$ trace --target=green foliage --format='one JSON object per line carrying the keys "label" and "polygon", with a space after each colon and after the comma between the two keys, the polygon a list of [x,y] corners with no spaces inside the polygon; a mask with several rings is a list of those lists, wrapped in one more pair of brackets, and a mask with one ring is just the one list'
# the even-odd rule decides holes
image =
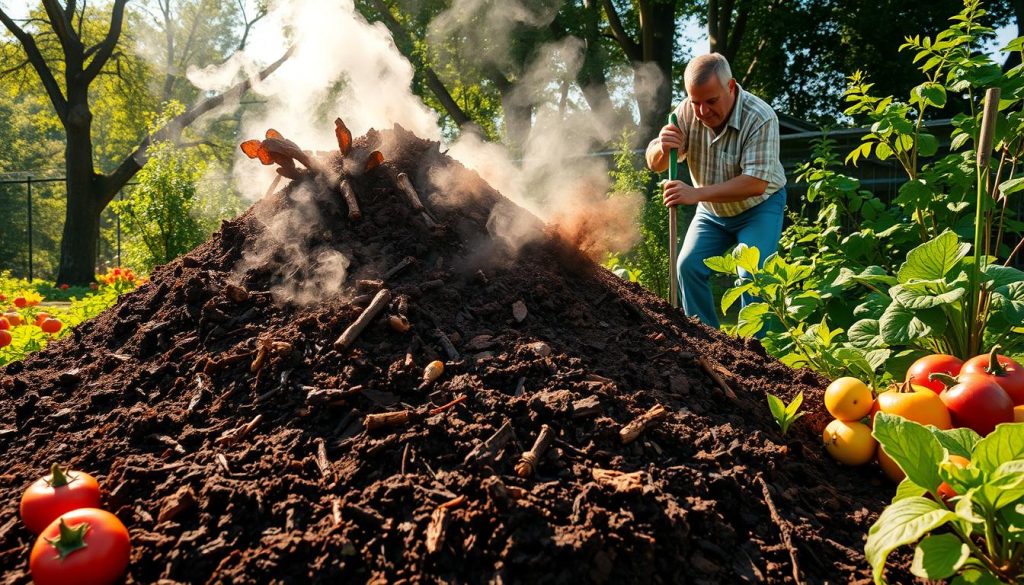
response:
{"label": "green foliage", "polygon": [[[27,280],[12,277],[9,271],[0,272],[0,313],[17,312],[24,324],[11,327],[12,343],[6,347],[0,349],[0,366],[23,359],[32,353],[42,350],[49,342],[68,336],[72,328],[87,320],[95,317],[116,303],[120,295],[134,289],[139,281],[134,281],[128,286],[99,285],[95,291],[79,287],[62,290],[52,282],[36,281],[30,284]],[[55,334],[47,334],[34,324],[36,317],[42,311],[62,322],[62,328]],[[51,304],[34,304],[20,309],[13,306],[13,298],[20,296],[33,297],[32,303],[48,300]],[[70,304],[52,304],[53,299],[72,293],[69,298]],[[52,292],[53,296],[45,294]]]}
{"label": "green foliage", "polygon": [[655,187],[655,174],[648,170],[642,159],[634,153],[631,147],[633,135],[628,132],[622,135],[615,158],[615,169],[610,173],[614,182],[612,189],[614,193],[648,193],[640,217],[640,241],[628,254],[608,257],[604,265],[622,277],[639,284],[663,298],[668,299],[668,210],[662,203],[661,191]]}
{"label": "green foliage", "polygon": [[[872,567],[875,583],[883,583],[885,562],[891,552],[900,546],[917,544],[911,571],[920,578],[936,581],[956,576],[952,583],[1019,583],[1024,576],[1024,456],[1024,423],[1002,424],[984,439],[966,428],[945,431],[880,412],[875,418],[873,434],[887,454],[902,468],[906,475],[891,505],[886,508],[869,531],[864,553]],[[947,501],[939,495],[939,486],[944,482],[958,494]],[[970,464],[962,469],[948,460],[953,453],[970,459]]]}
{"label": "green foliage", "polygon": [[[826,137],[816,142],[813,159],[798,168],[798,180],[808,184],[808,200],[821,208],[816,217],[804,219],[805,211],[784,233],[781,246],[786,258],[762,269],[752,282],[726,292],[722,311],[745,291],[761,296],[763,301],[744,308],[737,331],[746,335],[769,326],[764,342],[766,349],[790,365],[811,367],[830,377],[846,373],[874,380],[874,385],[902,377],[910,362],[928,352],[950,353],[966,359],[1003,343],[1011,354],[1024,352],[1024,273],[1009,266],[1011,252],[1004,242],[1005,234],[1020,233],[1024,225],[1008,213],[1010,202],[1024,190],[1015,162],[1024,152],[1024,115],[1020,114],[1024,85],[1021,67],[1005,73],[987,57],[971,52],[990,30],[977,22],[985,15],[976,0],[967,0],[964,10],[936,37],[909,37],[902,49],[913,52],[925,81],[913,88],[907,101],[872,95],[873,86],[859,73],[852,76],[846,96],[849,114],[866,119],[871,126],[862,143],[846,159],[854,163],[867,156],[898,160],[908,179],[890,205],[862,189],[857,181],[841,173],[833,142]],[[996,157],[990,169],[977,167],[975,151],[981,120],[979,97],[987,86],[1003,87],[1003,98],[996,126]],[[971,112],[957,115],[951,153],[940,155],[935,140],[922,123],[929,113],[949,106],[951,95],[966,95]],[[713,259],[721,273],[734,268],[724,259]],[[1010,50],[1024,49],[1024,39],[1017,40]]]}
{"label": "green foliage", "polygon": [[766,393],[769,407],[774,419],[779,426],[783,436],[785,436],[793,422],[794,422],[807,413],[798,411],[803,401],[803,393],[800,391],[788,405],[784,404],[782,400],[776,396],[770,393]]}
{"label": "green foliage", "polygon": [[[127,237],[126,250],[127,263],[147,271],[191,250],[207,238],[198,214],[199,208],[198,183],[206,171],[206,165],[195,150],[182,149],[170,142],[156,142],[149,148],[149,161],[137,174],[138,185],[129,191],[127,196],[111,204],[112,209],[121,218],[123,229]],[[151,122],[151,129],[155,130],[185,109],[178,102],[171,102],[162,115]]]}

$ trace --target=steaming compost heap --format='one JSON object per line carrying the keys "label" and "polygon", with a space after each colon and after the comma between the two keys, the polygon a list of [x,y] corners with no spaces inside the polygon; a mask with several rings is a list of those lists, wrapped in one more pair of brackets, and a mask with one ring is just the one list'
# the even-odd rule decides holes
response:
{"label": "steaming compost heap", "polygon": [[[697,583],[869,581],[861,540],[890,495],[871,471],[842,468],[824,455],[819,434],[828,418],[820,404],[824,380],[769,359],[757,342],[734,339],[688,320],[664,302],[592,263],[556,230],[535,225],[536,237],[518,249],[490,233],[516,208],[475,174],[400,127],[353,139],[338,121],[339,152],[316,160],[276,133],[243,147],[293,182],[259,202],[190,254],[154,271],[150,282],[46,350],[0,370],[0,453],[7,464],[0,487],[0,564],[7,584],[28,583],[27,558],[32,536],[16,518],[20,491],[57,461],[97,475],[105,489],[103,505],[128,525],[134,545],[128,583],[374,582],[559,583]],[[789,399],[803,390],[810,413],[783,440],[766,407],[765,390]],[[445,362],[439,379],[424,382],[424,368],[435,359]]]}

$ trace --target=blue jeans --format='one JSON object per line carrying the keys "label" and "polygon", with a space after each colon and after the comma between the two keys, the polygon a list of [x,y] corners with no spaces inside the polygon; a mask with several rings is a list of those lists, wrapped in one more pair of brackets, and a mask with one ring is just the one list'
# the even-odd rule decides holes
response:
{"label": "blue jeans", "polygon": [[[712,214],[699,205],[686,233],[678,259],[678,276],[680,283],[680,301],[686,315],[698,317],[702,322],[712,327],[719,328],[719,321],[709,282],[711,271],[704,263],[705,258],[722,255],[737,243],[743,243],[750,247],[757,247],[760,252],[760,265],[771,254],[777,251],[782,229],[786,199],[786,189],[782,188],[760,204],[733,217],[719,217]],[[738,275],[740,279],[748,279],[752,276],[741,268]],[[741,302],[744,307],[754,300],[744,294]]]}

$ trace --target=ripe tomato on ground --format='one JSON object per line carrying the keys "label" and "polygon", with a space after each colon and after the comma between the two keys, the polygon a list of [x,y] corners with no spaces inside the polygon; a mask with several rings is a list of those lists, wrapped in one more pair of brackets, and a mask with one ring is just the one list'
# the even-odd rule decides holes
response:
{"label": "ripe tomato on ground", "polygon": [[62,326],[62,322],[58,319],[50,317],[41,322],[39,326],[42,331],[46,333],[52,334],[56,333],[60,330]]}
{"label": "ripe tomato on ground", "polygon": [[823,431],[822,438],[826,449],[832,457],[845,464],[854,466],[866,463],[874,457],[877,444],[868,426],[860,422],[850,421],[833,420]]}
{"label": "ripe tomato on ground", "polygon": [[0,330],[9,330],[11,326],[10,322],[9,321],[6,317],[0,316]]}
{"label": "ripe tomato on ground", "polygon": [[877,453],[877,461],[886,476],[895,483],[899,483],[906,477],[905,473],[894,460],[886,454],[883,447],[879,446]]}
{"label": "ripe tomato on ground", "polygon": [[128,531],[120,520],[109,512],[95,508],[81,508],[68,512],[49,524],[36,540],[30,555],[29,567],[33,582],[37,585],[110,585],[119,581],[128,565],[131,547]]}
{"label": "ripe tomato on ground", "polygon": [[873,396],[870,388],[860,380],[852,377],[841,377],[832,382],[827,388],[824,395],[825,406],[829,413],[838,420],[847,421],[857,421],[870,413],[873,402]]}
{"label": "ripe tomato on ground", "polygon": [[42,322],[49,318],[49,313],[40,311],[36,315],[34,322],[35,326],[41,326]]}
{"label": "ripe tomato on ground", "polygon": [[10,311],[12,312],[5,313],[4,316],[8,321],[12,327],[18,326],[23,324],[24,322],[19,313],[15,311]]}
{"label": "ripe tomato on ground", "polygon": [[22,296],[18,296],[13,299],[14,305],[19,308],[25,308],[28,304],[26,298]]}
{"label": "ripe tomato on ground", "polygon": [[920,358],[911,365],[906,374],[906,381],[929,388],[938,395],[945,387],[941,381],[929,379],[932,373],[943,373],[955,377],[959,374],[964,363],[960,358],[946,354],[934,354]]}
{"label": "ripe tomato on ground", "polygon": [[962,372],[964,374],[979,374],[988,376],[1009,394],[1015,405],[1024,404],[1024,367],[1014,360],[1004,355],[997,354],[999,346],[995,346],[990,353],[974,357],[965,362]]}
{"label": "ripe tomato on ground", "polygon": [[949,411],[938,394],[923,386],[909,384],[905,382],[902,386],[893,386],[888,390],[879,394],[876,400],[877,406],[876,410],[903,417],[923,425],[933,425],[940,429],[945,430],[952,428],[952,422]]}
{"label": "ripe tomato on ground", "polygon": [[8,330],[0,330],[0,348],[6,347],[12,343],[13,338],[11,334]]}
{"label": "ripe tomato on ground", "polygon": [[23,494],[20,504],[20,513],[23,521],[32,532],[37,534],[43,531],[50,523],[63,514],[79,508],[97,508],[100,503],[100,488],[95,478],[85,472],[66,470],[61,470],[58,464],[53,463],[50,475],[42,477],[29,486]]}
{"label": "ripe tomato on ground", "polygon": [[992,432],[997,424],[1014,421],[1014,404],[1008,393],[988,376],[983,374],[963,374],[957,380],[957,384],[946,389],[939,396],[948,409],[956,427],[968,427],[984,437]]}

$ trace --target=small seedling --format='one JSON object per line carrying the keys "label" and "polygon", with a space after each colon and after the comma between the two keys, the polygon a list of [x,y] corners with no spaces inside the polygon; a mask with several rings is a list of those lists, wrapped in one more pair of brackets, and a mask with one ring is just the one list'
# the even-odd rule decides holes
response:
{"label": "small seedling", "polygon": [[803,400],[803,393],[799,392],[787,406],[781,399],[770,393],[766,393],[769,406],[774,419],[781,429],[781,433],[784,437],[793,423],[807,412],[798,412]]}

